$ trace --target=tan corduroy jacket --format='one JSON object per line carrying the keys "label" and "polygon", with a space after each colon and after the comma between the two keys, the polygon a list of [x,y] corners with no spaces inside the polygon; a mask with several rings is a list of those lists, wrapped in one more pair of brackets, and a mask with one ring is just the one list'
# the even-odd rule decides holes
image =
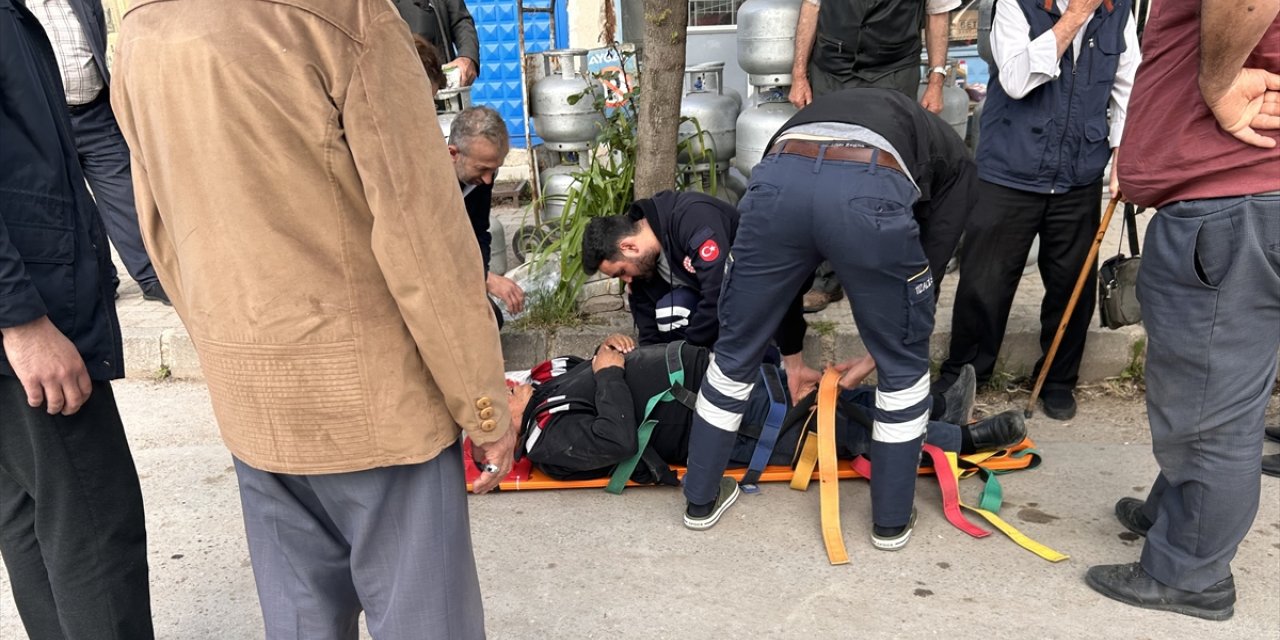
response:
{"label": "tan corduroy jacket", "polygon": [[457,440],[460,425],[478,444],[497,440],[509,427],[498,334],[484,287],[481,260],[435,114],[427,81],[404,22],[388,0],[136,0],[123,19],[111,99],[132,154],[139,222],[156,271],[195,343],[224,439],[234,456],[263,471],[304,474],[343,472],[426,461]]}

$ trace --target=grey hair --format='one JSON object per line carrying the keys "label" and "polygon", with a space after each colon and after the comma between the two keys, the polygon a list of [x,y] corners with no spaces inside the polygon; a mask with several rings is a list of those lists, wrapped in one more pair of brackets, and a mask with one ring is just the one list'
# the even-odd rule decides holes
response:
{"label": "grey hair", "polygon": [[449,143],[454,145],[464,152],[469,142],[477,137],[483,137],[500,149],[505,149],[509,147],[509,141],[506,123],[498,112],[488,106],[476,106],[460,111],[451,124],[449,135]]}

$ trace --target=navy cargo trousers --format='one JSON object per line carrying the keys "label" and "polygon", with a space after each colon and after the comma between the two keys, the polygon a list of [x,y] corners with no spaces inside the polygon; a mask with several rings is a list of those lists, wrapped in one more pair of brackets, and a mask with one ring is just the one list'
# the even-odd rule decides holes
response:
{"label": "navy cargo trousers", "polygon": [[719,306],[720,332],[697,403],[683,492],[691,504],[714,502],[765,349],[795,294],[820,261],[829,260],[846,289],[860,336],[877,365],[878,375],[870,456],[873,472],[871,487],[874,524],[884,527],[906,526],[911,514],[917,466],[930,409],[928,345],[934,322],[934,285],[912,210],[919,192],[901,172],[881,165],[823,159],[824,149],[817,158],[786,154],[769,154],[754,168],[748,192],[739,205],[742,220],[729,258]]}

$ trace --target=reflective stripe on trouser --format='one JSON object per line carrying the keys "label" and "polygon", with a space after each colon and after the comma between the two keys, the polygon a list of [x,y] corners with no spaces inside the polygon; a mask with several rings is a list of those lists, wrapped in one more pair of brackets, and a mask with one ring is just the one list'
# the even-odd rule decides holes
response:
{"label": "reflective stripe on trouser", "polygon": [[[914,186],[899,172],[875,165],[772,154],[755,167],[748,192],[739,205],[742,220],[727,265],[719,308],[721,329],[707,377],[702,386],[690,439],[689,469],[684,481],[688,502],[702,504],[714,501],[763,353],[795,293],[823,257],[832,263],[853,303],[854,318],[865,346],[877,362],[878,380],[874,440],[913,447],[917,460],[931,402],[928,393],[928,339],[933,327],[934,287],[911,208],[917,197]],[[914,492],[915,462],[905,463],[912,455],[885,454],[893,461],[876,466],[877,481],[891,490],[873,493],[873,515],[893,504],[904,505],[908,515]],[[880,526],[895,526],[893,522],[873,516]],[[904,486],[895,479],[900,475],[914,478]]]}

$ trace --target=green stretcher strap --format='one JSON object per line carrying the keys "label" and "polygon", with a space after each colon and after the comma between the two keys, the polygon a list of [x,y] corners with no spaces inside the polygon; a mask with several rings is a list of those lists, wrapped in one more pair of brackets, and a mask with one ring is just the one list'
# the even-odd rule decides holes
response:
{"label": "green stretcher strap", "polygon": [[[978,507],[972,507],[961,501],[960,506],[973,512],[984,518],[990,524],[1003,533],[1021,547],[1050,562],[1058,562],[1068,559],[1069,556],[1056,551],[1030,538],[1002,519],[992,511]],[[958,479],[961,475],[961,471],[957,463],[955,453],[946,453],[951,473]],[[942,473],[941,468],[937,472]]]}
{"label": "green stretcher strap", "polygon": [[616,466],[605,489],[608,493],[617,495],[621,494],[648,446],[653,432],[658,421],[650,417],[657,406],[661,403],[680,400],[677,396],[677,389],[687,394],[691,393],[683,387],[684,375],[681,354],[684,340],[667,344],[668,389],[649,398],[642,421],[637,430],[637,450],[633,455]]}
{"label": "green stretcher strap", "polygon": [[1017,459],[1029,457],[1027,465],[1019,469],[996,470],[987,468],[981,463],[985,460],[975,462],[961,458],[958,465],[964,474],[971,472],[977,475],[983,481],[984,486],[979,498],[979,508],[998,514],[1002,506],[1003,500],[1003,490],[997,476],[1018,471],[1033,469],[1039,466],[1042,460],[1042,456],[1040,452],[1032,447],[1007,455],[1008,458]]}

